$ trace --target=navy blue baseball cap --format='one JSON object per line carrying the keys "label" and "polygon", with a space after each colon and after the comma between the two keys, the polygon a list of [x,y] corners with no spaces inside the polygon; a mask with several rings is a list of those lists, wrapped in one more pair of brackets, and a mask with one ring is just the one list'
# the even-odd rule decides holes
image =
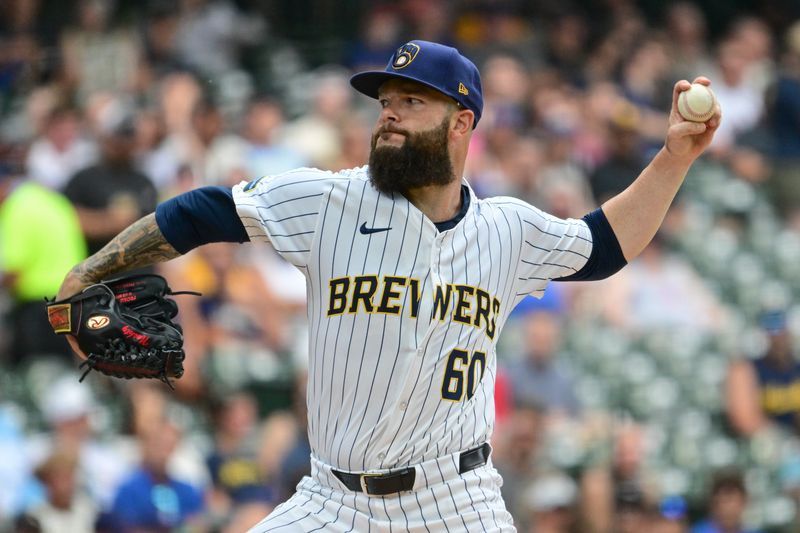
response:
{"label": "navy blue baseball cap", "polygon": [[403,45],[394,52],[384,71],[369,71],[358,73],[351,77],[350,82],[355,89],[372,98],[378,98],[378,91],[381,85],[390,79],[397,78],[415,81],[432,88],[454,99],[465,108],[473,111],[475,118],[473,128],[477,125],[482,113],[483,103],[480,75],[476,66],[455,48],[427,41],[415,40]]}

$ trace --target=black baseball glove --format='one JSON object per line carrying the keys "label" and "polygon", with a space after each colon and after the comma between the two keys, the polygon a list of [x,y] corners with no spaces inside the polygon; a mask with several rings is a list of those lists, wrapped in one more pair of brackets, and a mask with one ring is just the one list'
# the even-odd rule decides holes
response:
{"label": "black baseball glove", "polygon": [[68,298],[58,301],[48,302],[48,318],[55,333],[72,335],[80,349],[80,355],[84,360],[80,368],[87,368],[80,381],[93,369],[115,378],[158,378],[171,386],[169,379],[182,377],[184,356],[182,328],[173,321],[178,311],[177,303],[166,296],[181,293],[172,291],[162,276],[146,274],[119,278],[95,284]]}

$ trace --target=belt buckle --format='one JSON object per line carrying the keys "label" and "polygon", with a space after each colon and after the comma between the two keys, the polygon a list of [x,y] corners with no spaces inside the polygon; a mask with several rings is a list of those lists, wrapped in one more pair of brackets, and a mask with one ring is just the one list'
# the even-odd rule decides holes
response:
{"label": "belt buckle", "polygon": [[367,478],[372,477],[380,477],[384,474],[369,474],[365,473],[360,475],[359,482],[362,490],[365,494],[370,495],[374,495],[369,492],[366,482]]}

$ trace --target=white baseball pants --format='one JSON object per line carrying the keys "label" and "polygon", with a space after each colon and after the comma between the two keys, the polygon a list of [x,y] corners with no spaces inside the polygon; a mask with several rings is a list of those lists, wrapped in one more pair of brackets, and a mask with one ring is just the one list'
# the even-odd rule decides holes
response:
{"label": "white baseball pants", "polygon": [[500,493],[501,478],[490,462],[464,474],[459,474],[458,453],[415,465],[416,477],[413,490],[385,496],[372,496],[348,490],[332,473],[330,466],[311,457],[311,476],[305,476],[298,485],[296,493],[247,533],[258,533],[363,532],[367,533],[392,532],[428,533],[449,532],[514,532],[513,519],[506,509]]}

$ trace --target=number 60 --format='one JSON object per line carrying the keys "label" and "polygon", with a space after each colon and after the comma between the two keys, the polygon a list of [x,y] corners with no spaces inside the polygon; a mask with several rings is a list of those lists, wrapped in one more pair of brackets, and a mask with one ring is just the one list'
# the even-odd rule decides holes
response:
{"label": "number 60", "polygon": [[464,394],[464,376],[466,372],[466,396],[469,400],[474,394],[478,382],[482,379],[485,368],[486,356],[484,352],[476,351],[470,359],[469,352],[459,349],[453,349],[449,355],[442,382],[441,395],[443,399],[451,401],[461,401]]}

